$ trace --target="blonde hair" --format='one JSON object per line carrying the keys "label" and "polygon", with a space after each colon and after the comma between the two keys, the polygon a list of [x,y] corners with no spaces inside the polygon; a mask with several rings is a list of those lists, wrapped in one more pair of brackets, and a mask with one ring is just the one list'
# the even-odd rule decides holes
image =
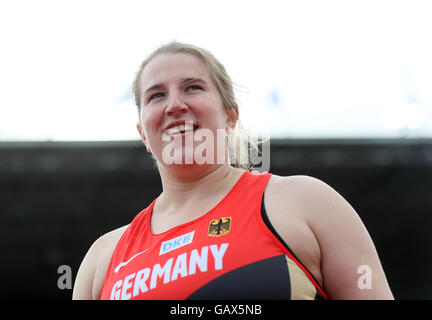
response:
{"label": "blonde hair", "polygon": [[251,138],[242,124],[239,118],[238,104],[234,92],[234,85],[224,66],[216,59],[212,53],[205,49],[196,46],[175,41],[173,41],[159,47],[146,58],[141,65],[132,84],[132,94],[139,113],[141,104],[141,87],[140,83],[141,75],[148,63],[161,54],[169,54],[184,53],[192,55],[203,61],[211,78],[215,84],[220,94],[225,110],[229,110],[234,111],[237,116],[238,126],[239,130],[235,130],[229,137],[229,146],[230,162],[233,167],[249,170],[253,167],[249,154],[249,147],[258,150],[258,146],[262,141],[255,140]]}

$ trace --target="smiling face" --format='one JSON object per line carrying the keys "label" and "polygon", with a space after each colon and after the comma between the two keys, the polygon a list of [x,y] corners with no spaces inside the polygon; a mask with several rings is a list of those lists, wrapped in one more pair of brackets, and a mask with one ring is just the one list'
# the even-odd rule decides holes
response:
{"label": "smiling face", "polygon": [[[193,55],[184,53],[166,53],[157,56],[149,62],[141,74],[140,81],[140,107],[138,129],[143,141],[158,161],[163,163],[162,158],[163,151],[172,139],[185,139],[185,135],[176,134],[180,130],[185,128],[175,126],[180,120],[193,125],[194,129],[210,131],[216,140],[218,129],[227,130],[234,129],[237,118],[235,112],[225,110],[220,93],[211,78],[203,61]],[[192,145],[193,150],[201,143],[197,142]]]}

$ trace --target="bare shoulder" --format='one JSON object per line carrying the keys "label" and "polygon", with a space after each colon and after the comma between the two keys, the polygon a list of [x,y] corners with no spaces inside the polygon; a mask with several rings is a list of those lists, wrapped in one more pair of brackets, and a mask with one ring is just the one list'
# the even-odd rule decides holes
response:
{"label": "bare shoulder", "polygon": [[79,269],[75,282],[73,293],[73,299],[77,299],[92,300],[99,299],[108,266],[110,262],[112,254],[118,242],[126,229],[129,226],[127,225],[111,231],[101,236],[91,245],[84,258]]}
{"label": "bare shoulder", "polygon": [[129,225],[125,225],[125,226],[120,227],[107,233],[106,233],[97,239],[94,244],[100,247],[106,246],[110,246],[114,245],[115,246]]}
{"label": "bare shoulder", "polygon": [[306,222],[313,232],[321,246],[327,241],[327,235],[337,228],[361,228],[366,230],[358,214],[348,201],[337,191],[331,186],[325,182],[317,178],[304,175],[296,175],[285,177],[276,176],[275,179],[274,189],[277,190],[276,194],[284,206],[288,206],[294,209],[297,214]]}
{"label": "bare shoulder", "polygon": [[[278,222],[284,229],[289,229],[289,224],[283,221],[292,219],[305,230],[304,234],[309,236],[307,246],[296,240],[300,249],[306,253],[306,260],[311,255],[312,266],[316,271],[328,296],[332,299],[392,299],[393,297],[383,270],[374,244],[367,230],[360,217],[348,201],[337,191],[327,183],[314,177],[302,175],[284,177],[274,176],[273,182],[269,186],[273,200],[281,202],[274,206],[279,210],[275,215]],[[359,270],[368,270],[374,282],[363,285],[360,281]]]}
{"label": "bare shoulder", "polygon": [[273,175],[270,187],[273,192],[273,197],[276,197],[282,205],[289,206],[294,209],[296,213],[302,217],[309,225],[313,225],[317,221],[330,217],[327,215],[338,214],[334,209],[338,209],[339,213],[342,211],[339,209],[345,209],[344,213],[348,215],[356,216],[356,213],[349,203],[335,189],[325,182],[315,177],[304,175],[281,176]]}
{"label": "bare shoulder", "polygon": [[304,175],[278,176],[278,175],[272,174],[272,183],[279,186],[284,188],[284,189],[288,188],[292,191],[297,191],[299,195],[307,195],[310,191],[318,188],[322,190],[327,190],[332,189],[328,184],[321,180],[312,176]]}

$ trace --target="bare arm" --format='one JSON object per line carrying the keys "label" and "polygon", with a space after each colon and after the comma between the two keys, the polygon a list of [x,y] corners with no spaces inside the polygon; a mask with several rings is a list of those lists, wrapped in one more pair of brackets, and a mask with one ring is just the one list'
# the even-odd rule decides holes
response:
{"label": "bare arm", "polygon": [[296,182],[296,194],[301,205],[305,219],[317,239],[321,253],[321,272],[324,289],[330,299],[394,299],[382,267],[375,247],[369,234],[361,220],[350,204],[338,193],[325,183],[316,178],[305,176],[295,176]]}
{"label": "bare arm", "polygon": [[93,285],[93,281],[96,270],[98,251],[98,239],[90,248],[86,254],[80,266],[75,282],[73,290],[72,300],[93,300],[92,289]]}
{"label": "bare arm", "polygon": [[92,245],[85,256],[78,271],[74,286],[72,299],[77,300],[98,300],[102,290],[106,272],[110,262],[112,254],[118,241],[125,230],[126,230],[127,226],[125,226],[108,233],[96,240]]}

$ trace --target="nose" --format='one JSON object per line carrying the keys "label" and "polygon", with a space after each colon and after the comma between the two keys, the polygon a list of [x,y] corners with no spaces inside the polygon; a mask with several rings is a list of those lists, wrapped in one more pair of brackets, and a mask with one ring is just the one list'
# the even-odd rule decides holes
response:
{"label": "nose", "polygon": [[186,104],[181,98],[177,92],[172,92],[169,96],[166,107],[165,112],[168,115],[175,115],[187,112],[188,108]]}

